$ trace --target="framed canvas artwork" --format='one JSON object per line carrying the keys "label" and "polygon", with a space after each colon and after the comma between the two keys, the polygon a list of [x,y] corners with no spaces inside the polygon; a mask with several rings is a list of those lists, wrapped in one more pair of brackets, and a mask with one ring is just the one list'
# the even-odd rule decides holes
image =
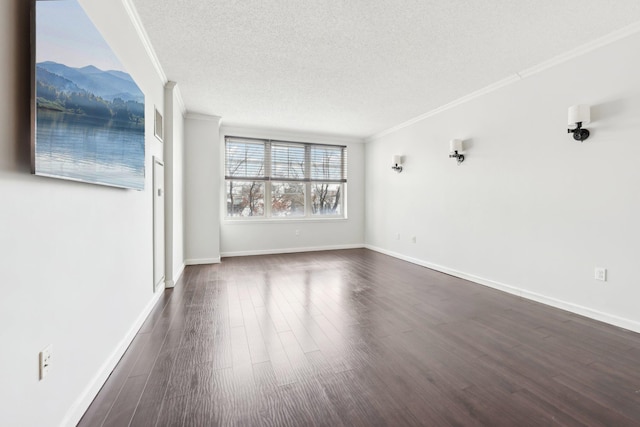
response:
{"label": "framed canvas artwork", "polygon": [[32,47],[32,121],[31,154],[32,172],[38,175],[139,190],[144,189],[145,173],[145,96],[96,28],[77,0],[35,0],[32,21],[33,40]]}

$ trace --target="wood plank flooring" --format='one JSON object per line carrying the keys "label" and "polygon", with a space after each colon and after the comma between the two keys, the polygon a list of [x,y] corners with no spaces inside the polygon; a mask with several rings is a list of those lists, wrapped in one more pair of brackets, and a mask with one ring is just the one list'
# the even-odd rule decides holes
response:
{"label": "wood plank flooring", "polygon": [[640,426],[640,335],[491,289],[363,249],[223,259],[222,264],[188,267],[175,290],[167,290],[81,421],[80,426],[452,426]]}

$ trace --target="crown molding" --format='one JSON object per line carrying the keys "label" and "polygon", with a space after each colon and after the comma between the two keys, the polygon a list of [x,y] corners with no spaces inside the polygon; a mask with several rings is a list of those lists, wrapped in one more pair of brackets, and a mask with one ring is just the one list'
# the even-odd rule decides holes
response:
{"label": "crown molding", "polygon": [[585,44],[541,63],[535,66],[526,69],[518,73],[522,77],[528,77],[563,63],[591,52],[597,49],[613,43],[617,41],[628,37],[640,32],[640,22],[636,22]]}
{"label": "crown molding", "polygon": [[180,90],[180,87],[176,85],[174,88],[174,94],[177,101],[177,105],[183,117],[187,116],[187,111],[185,103]]}
{"label": "crown molding", "polygon": [[225,122],[221,124],[220,135],[233,135],[249,137],[265,138],[298,141],[319,142],[345,143],[363,143],[366,141],[361,138],[315,132],[299,131],[288,129],[263,127],[250,125],[234,124]]}
{"label": "crown molding", "polygon": [[370,142],[392,133],[445,111],[501,88],[522,79],[517,73],[516,75],[511,76],[471,93],[421,115],[397,125],[365,138],[365,142]]}
{"label": "crown molding", "polygon": [[142,43],[145,50],[153,65],[156,72],[163,84],[163,85],[167,83],[168,79],[164,72],[157,56],[135,7],[131,0],[122,0],[122,3]]}
{"label": "crown molding", "polygon": [[135,7],[131,0],[122,0],[122,3],[130,19],[157,74],[165,86],[172,89],[177,101],[177,105],[183,117],[187,115],[187,111],[182,94],[177,83],[169,80],[164,71],[157,56],[146,31],[142,23]]}
{"label": "crown molding", "polygon": [[186,111],[185,118],[187,119],[200,120],[220,122],[221,118],[220,116],[213,115],[202,113],[201,113]]}
{"label": "crown molding", "polygon": [[445,111],[521,80],[591,52],[597,49],[640,32],[640,22],[636,22],[585,44],[562,54],[556,56],[535,66],[525,69],[506,78],[430,111],[407,121],[364,138],[366,142],[370,142],[392,133]]}
{"label": "crown molding", "polygon": [[181,113],[183,117],[187,114],[187,110],[178,85],[176,82],[170,80],[163,86],[167,89],[171,91],[176,101],[176,106]]}

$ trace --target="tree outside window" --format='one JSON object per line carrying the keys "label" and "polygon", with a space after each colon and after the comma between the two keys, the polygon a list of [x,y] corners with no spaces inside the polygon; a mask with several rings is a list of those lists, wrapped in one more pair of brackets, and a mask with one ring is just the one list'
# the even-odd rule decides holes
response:
{"label": "tree outside window", "polygon": [[228,218],[271,218],[344,217],[344,212],[346,177],[346,147],[342,146],[267,140],[227,136],[225,140],[225,172]]}

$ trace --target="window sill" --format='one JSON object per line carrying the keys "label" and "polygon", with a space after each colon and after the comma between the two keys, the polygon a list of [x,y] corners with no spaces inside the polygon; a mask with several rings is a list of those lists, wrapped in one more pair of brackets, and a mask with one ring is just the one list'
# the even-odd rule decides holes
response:
{"label": "window sill", "polygon": [[258,224],[278,224],[301,223],[327,223],[348,221],[347,217],[314,218],[308,218],[270,218],[250,219],[252,218],[234,219],[224,218],[223,223],[227,225],[235,225]]}

